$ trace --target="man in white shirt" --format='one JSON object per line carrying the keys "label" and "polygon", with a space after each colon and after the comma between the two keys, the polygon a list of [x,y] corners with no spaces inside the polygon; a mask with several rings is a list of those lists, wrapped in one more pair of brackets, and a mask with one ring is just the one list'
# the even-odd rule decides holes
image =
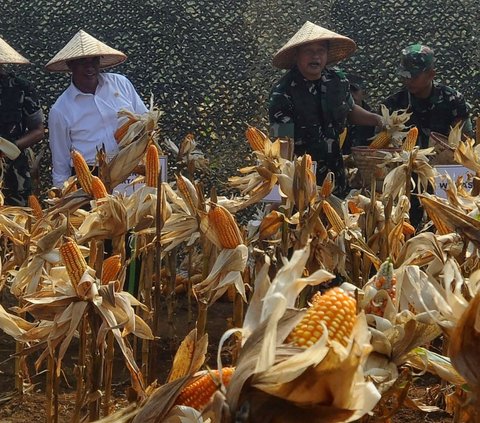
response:
{"label": "man in white shirt", "polygon": [[60,188],[71,175],[72,169],[70,152],[73,148],[81,153],[89,165],[95,165],[96,151],[103,145],[109,158],[119,151],[114,133],[118,126],[117,112],[121,109],[126,109],[138,114],[147,113],[147,108],[128,79],[122,75],[111,73],[100,73],[100,70],[122,63],[127,58],[123,53],[108,46],[81,30],[70,41],[45,67],[52,72],[72,72],[72,83],[60,96],[52,107],[49,114],[49,140],[52,157],[52,173],[53,185]]}

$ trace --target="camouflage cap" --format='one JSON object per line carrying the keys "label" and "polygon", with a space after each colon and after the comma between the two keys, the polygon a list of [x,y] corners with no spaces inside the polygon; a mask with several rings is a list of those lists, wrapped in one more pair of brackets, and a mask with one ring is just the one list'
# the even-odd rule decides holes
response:
{"label": "camouflage cap", "polygon": [[403,49],[401,55],[401,61],[397,71],[398,75],[405,78],[412,78],[425,71],[433,68],[434,64],[434,53],[432,49],[427,46],[418,44],[414,44]]}

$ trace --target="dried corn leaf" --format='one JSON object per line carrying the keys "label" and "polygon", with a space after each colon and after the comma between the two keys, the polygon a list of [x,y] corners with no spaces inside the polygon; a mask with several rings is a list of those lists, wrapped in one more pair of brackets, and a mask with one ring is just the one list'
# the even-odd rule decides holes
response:
{"label": "dried corn leaf", "polygon": [[171,370],[166,383],[172,382],[177,379],[196,373],[204,363],[206,353],[208,344],[208,335],[203,335],[199,340],[197,337],[197,330],[193,329],[185,338],[180,345],[175,355]]}

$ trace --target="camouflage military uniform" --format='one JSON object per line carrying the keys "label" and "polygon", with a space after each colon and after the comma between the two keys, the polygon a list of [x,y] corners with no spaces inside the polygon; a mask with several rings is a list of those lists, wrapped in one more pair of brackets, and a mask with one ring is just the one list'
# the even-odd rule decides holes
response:
{"label": "camouflage military uniform", "polygon": [[452,126],[459,120],[467,120],[464,130],[471,133],[471,124],[469,118],[469,113],[467,104],[462,94],[455,90],[447,86],[434,82],[432,93],[428,99],[418,99],[411,95],[406,88],[387,98],[384,103],[390,112],[401,109],[408,108],[412,114],[406,125],[415,125],[419,130],[419,137],[417,143],[423,148],[428,147],[430,132],[432,131],[448,135]]}
{"label": "camouflage military uniform", "polygon": [[[34,90],[31,84],[27,81],[18,77],[11,73],[4,75],[0,75],[0,136],[12,142],[14,142],[25,134],[31,121],[37,122],[42,113]],[[22,151],[18,158],[13,161],[5,158],[6,164],[6,168],[3,177],[3,191],[6,204],[23,206],[27,205],[27,200],[32,188],[29,162],[25,151]]]}
{"label": "camouflage military uniform", "polygon": [[271,92],[269,108],[270,124],[283,124],[294,123],[294,153],[298,156],[308,153],[317,163],[317,184],[321,184],[329,171],[334,172],[336,179],[336,195],[343,195],[347,188],[345,171],[342,154],[339,144],[339,135],[345,127],[348,113],[354,108],[354,102],[349,90],[349,83],[345,76],[340,70],[331,68],[323,70],[321,78],[315,81],[306,80],[295,66],[276,83]]}
{"label": "camouflage military uniform", "polygon": [[[383,102],[390,112],[401,109],[408,108],[412,115],[406,125],[415,125],[419,130],[418,144],[423,148],[428,147],[429,136],[431,131],[437,132],[446,135],[450,132],[450,128],[460,120],[465,121],[464,131],[470,135],[472,129],[469,114],[469,108],[462,94],[452,88],[433,81],[433,88],[429,97],[425,99],[417,98],[411,94],[406,87],[388,98]],[[429,47],[418,44],[406,47],[402,51],[400,64],[396,73],[403,78],[409,79],[417,77],[421,73],[434,68],[434,53]]]}

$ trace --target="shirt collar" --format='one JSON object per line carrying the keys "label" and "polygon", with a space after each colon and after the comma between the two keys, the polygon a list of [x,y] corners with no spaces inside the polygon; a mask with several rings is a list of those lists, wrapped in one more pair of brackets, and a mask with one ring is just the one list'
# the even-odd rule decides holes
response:
{"label": "shirt collar", "polygon": [[[71,78],[71,82],[67,90],[68,94],[71,98],[73,100],[74,100],[79,96],[90,96],[94,94],[89,93],[85,93],[79,90],[74,84],[72,79]],[[102,74],[99,74],[98,78],[99,82],[98,81],[97,91],[103,86],[104,82],[104,78]]]}

